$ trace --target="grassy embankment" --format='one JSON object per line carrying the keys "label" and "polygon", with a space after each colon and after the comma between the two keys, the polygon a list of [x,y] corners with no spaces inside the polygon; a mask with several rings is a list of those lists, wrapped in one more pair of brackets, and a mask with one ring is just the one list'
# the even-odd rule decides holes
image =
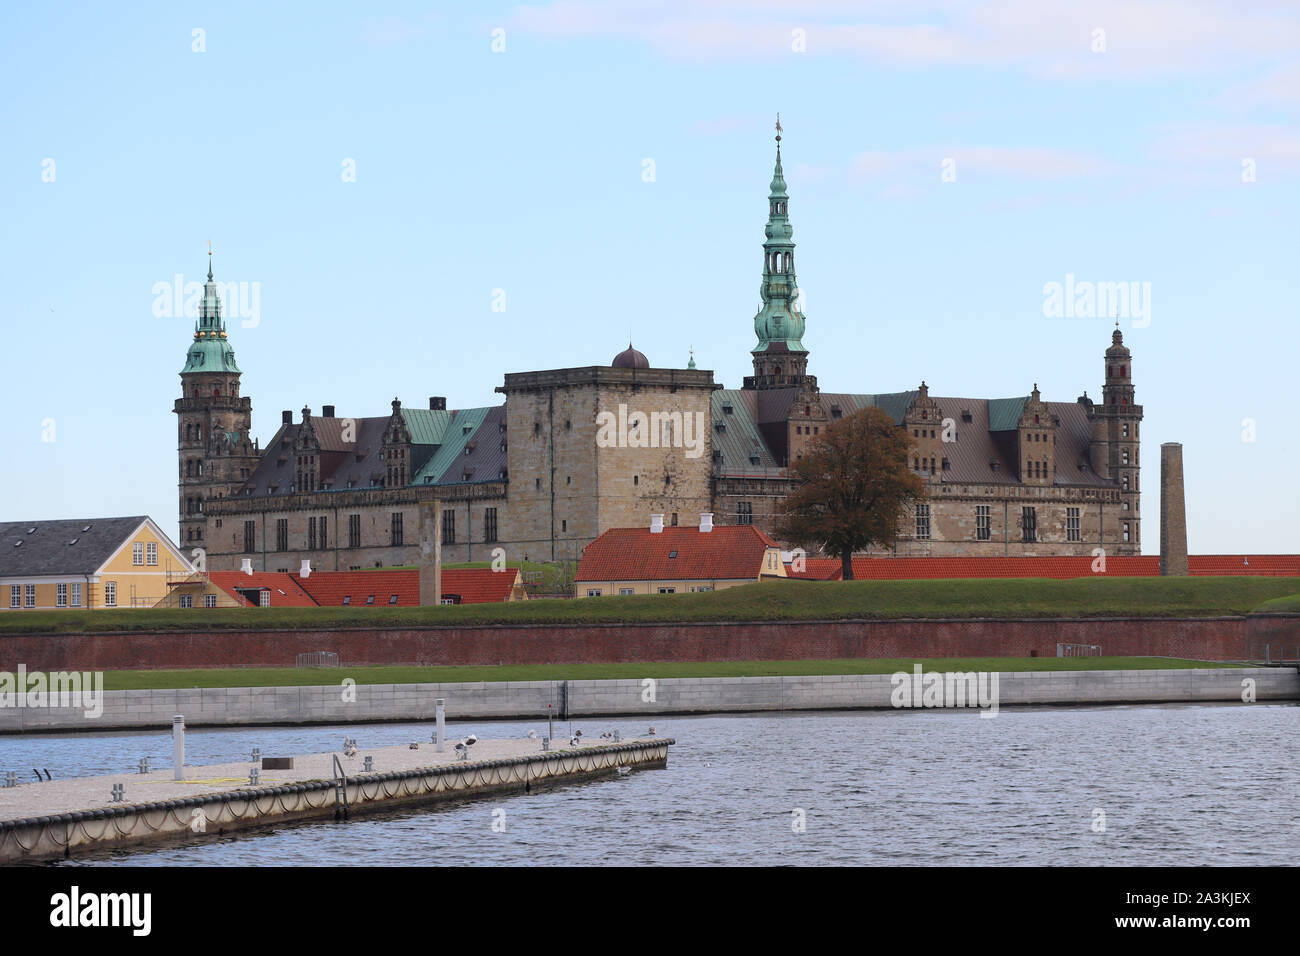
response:
{"label": "grassy embankment", "polygon": [[337,685],[345,676],[361,684],[441,683],[561,680],[640,679],[826,675],[891,674],[900,671],[912,672],[914,662],[922,665],[924,672],[973,671],[1037,671],[1210,668],[1232,665],[1151,657],[1081,657],[1077,658],[963,658],[941,659],[853,659],[772,661],[575,664],[500,666],[389,666],[322,668],[269,668],[138,671],[116,671],[105,674],[106,690],[171,689],[202,687],[263,687]]}
{"label": "grassy embankment", "polygon": [[296,629],[489,625],[533,625],[779,621],[914,618],[969,618],[1208,617],[1243,614],[1265,605],[1271,610],[1300,610],[1300,581],[1294,578],[1242,577],[1114,578],[1098,577],[1075,579],[978,579],[824,582],[788,581],[758,583],[709,593],[547,600],[481,605],[413,607],[216,608],[31,611],[0,613],[0,633],[60,633],[94,631],[179,631],[263,628]]}

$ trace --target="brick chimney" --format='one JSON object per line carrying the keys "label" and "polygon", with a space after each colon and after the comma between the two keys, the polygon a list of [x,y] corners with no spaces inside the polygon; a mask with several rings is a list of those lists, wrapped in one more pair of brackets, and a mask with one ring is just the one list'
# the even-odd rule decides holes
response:
{"label": "brick chimney", "polygon": [[437,606],[441,604],[441,506],[439,501],[427,501],[419,503],[419,601],[421,606]]}
{"label": "brick chimney", "polygon": [[650,534],[655,534],[662,533],[664,525],[664,513],[651,514]]}
{"label": "brick chimney", "polygon": [[1160,528],[1160,576],[1188,576],[1188,555],[1186,527],[1184,482],[1181,443],[1162,443],[1161,448],[1160,504],[1161,523]]}

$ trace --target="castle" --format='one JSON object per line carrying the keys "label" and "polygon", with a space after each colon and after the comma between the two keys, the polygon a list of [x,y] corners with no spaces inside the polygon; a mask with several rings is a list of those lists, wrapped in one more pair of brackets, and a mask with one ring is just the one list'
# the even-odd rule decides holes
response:
{"label": "castle", "polygon": [[421,543],[440,539],[444,562],[487,560],[501,547],[508,561],[576,560],[589,542],[609,528],[642,526],[654,512],[673,524],[694,524],[706,512],[719,524],[752,524],[770,533],[790,484],[787,469],[833,421],[867,406],[881,407],[912,435],[911,467],[926,479],[928,500],[912,509],[889,552],[910,555],[1040,555],[1139,554],[1139,432],[1143,408],[1135,403],[1131,357],[1117,326],[1105,354],[1102,401],[1046,402],[1035,385],[1028,396],[994,399],[934,397],[924,382],[915,390],[878,394],[825,393],[808,368],[778,127],[775,169],[769,195],[752,374],[739,390],[724,388],[707,369],[655,367],[631,345],[606,365],[505,374],[502,405],[449,411],[444,397],[431,397],[426,408],[405,407],[395,398],[387,416],[341,417],[333,406],[283,413],[279,428],[264,448],[251,438],[251,401],[240,393],[241,373],[227,337],[211,266],[174,410],[178,417],[180,540],[186,552],[201,548],[209,570],[234,570],[248,557],[258,570],[296,570],[304,558],[323,571],[420,563]]}

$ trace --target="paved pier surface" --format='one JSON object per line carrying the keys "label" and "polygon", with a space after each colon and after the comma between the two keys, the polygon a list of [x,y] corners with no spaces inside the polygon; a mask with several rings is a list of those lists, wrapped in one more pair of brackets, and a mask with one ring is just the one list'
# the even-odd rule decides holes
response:
{"label": "paved pier surface", "polygon": [[[185,780],[177,781],[170,766],[142,774],[136,772],[25,783],[13,788],[0,788],[0,821],[142,804],[243,791],[251,791],[313,781],[334,779],[333,756],[337,756],[347,777],[410,771],[453,764],[464,768],[481,762],[562,753],[582,753],[615,743],[609,740],[589,739],[575,749],[566,741],[551,741],[551,751],[542,751],[541,739],[517,739],[481,739],[470,747],[469,761],[458,761],[453,747],[456,741],[449,738],[442,754],[426,738],[415,751],[407,745],[358,750],[350,757],[340,752],[299,755],[264,753],[264,757],[294,756],[293,770],[264,770],[251,760],[223,764],[185,767]],[[658,742],[666,738],[649,736],[642,738],[624,737],[621,743]],[[124,801],[111,801],[112,786],[120,782],[124,788]],[[258,784],[249,784],[249,771],[254,765],[260,767]],[[373,757],[373,770],[365,771],[365,757]]]}

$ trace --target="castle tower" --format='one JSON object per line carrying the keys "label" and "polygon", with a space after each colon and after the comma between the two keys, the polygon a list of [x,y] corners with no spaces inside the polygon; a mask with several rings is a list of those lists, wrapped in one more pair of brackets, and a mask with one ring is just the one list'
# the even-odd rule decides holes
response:
{"label": "castle tower", "polygon": [[1142,407],[1135,402],[1130,349],[1125,346],[1117,323],[1110,346],[1105,353],[1106,371],[1102,402],[1090,408],[1091,434],[1090,458],[1094,472],[1101,477],[1115,481],[1120,487],[1119,543],[1117,554],[1140,554],[1139,430],[1143,414]]}
{"label": "castle tower", "polygon": [[808,386],[815,392],[816,380],[807,375],[807,352],[801,341],[805,326],[805,317],[798,307],[799,301],[791,226],[788,215],[788,196],[782,168],[780,151],[781,129],[779,118],[776,127],[777,156],[769,197],[769,215],[765,231],[763,271],[760,287],[761,305],[753,321],[758,342],[752,353],[754,376],[745,378],[744,387],[758,389]]}
{"label": "castle tower", "polygon": [[259,457],[258,447],[250,440],[251,401],[239,394],[241,375],[221,317],[221,304],[210,261],[199,317],[181,374],[182,395],[173,406],[178,418],[179,508],[180,544],[187,547],[207,547],[204,501],[234,495],[256,467]]}

